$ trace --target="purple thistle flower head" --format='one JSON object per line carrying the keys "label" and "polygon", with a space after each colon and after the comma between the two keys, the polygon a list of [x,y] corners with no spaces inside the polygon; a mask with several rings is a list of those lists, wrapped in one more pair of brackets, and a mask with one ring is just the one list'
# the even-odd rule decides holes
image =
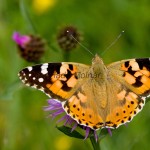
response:
{"label": "purple thistle flower head", "polygon": [[70,116],[66,114],[62,106],[61,102],[58,101],[54,99],[50,99],[49,101],[48,99],[48,103],[49,105],[45,107],[44,108],[45,111],[49,111],[50,113],[50,115],[49,116],[53,119],[57,117],[59,115],[64,114],[63,117],[62,117],[56,122],[58,123],[62,121],[64,121],[64,126],[72,124],[74,124],[74,127],[72,128],[73,130],[71,131],[75,130],[75,125],[77,128],[77,122],[70,117]]}
{"label": "purple thistle flower head", "polygon": [[20,33],[18,32],[14,32],[12,38],[20,47],[24,48],[25,44],[29,42],[31,39],[31,37],[27,35],[20,35]]}
{"label": "purple thistle flower head", "polygon": [[[48,106],[45,106],[44,109],[45,111],[49,111],[50,113],[49,117],[51,117],[53,119],[60,115],[61,115],[61,118],[56,122],[58,123],[63,121],[65,123],[62,125],[67,126],[68,126],[72,128],[70,132],[70,133],[72,132],[78,127],[82,128],[85,132],[85,136],[84,140],[88,138],[90,133],[92,133],[94,136],[97,143],[98,139],[97,131],[90,128],[86,126],[82,126],[79,124],[78,123],[78,122],[73,119],[67,114],[66,113],[63,108],[61,102],[60,102],[57,100],[53,99],[49,99],[48,102]],[[111,135],[111,131],[112,130],[108,129],[109,134]]]}

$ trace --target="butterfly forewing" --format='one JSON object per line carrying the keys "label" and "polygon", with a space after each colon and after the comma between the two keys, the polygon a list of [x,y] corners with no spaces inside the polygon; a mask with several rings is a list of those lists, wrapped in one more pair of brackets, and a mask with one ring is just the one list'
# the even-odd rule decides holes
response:
{"label": "butterfly forewing", "polygon": [[40,90],[46,93],[49,97],[56,98],[62,101],[68,99],[76,90],[81,83],[82,78],[78,79],[78,75],[79,75],[81,71],[83,72],[87,70],[89,67],[85,65],[73,63],[44,63],[46,64],[37,65],[30,67],[28,67],[20,71],[19,74],[20,79],[27,85]]}
{"label": "butterfly forewing", "polygon": [[142,97],[148,97],[150,94],[150,59],[148,58],[141,58],[143,59],[139,59],[121,60],[123,61],[113,63],[108,66],[109,69],[116,74],[117,77],[120,82],[133,91],[138,95]]}

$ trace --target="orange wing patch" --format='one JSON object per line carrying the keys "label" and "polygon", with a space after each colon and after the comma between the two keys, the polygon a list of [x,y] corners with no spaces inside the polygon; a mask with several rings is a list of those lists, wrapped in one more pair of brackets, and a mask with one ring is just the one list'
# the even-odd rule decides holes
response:
{"label": "orange wing patch", "polygon": [[63,107],[67,114],[68,114],[74,119],[81,125],[87,126],[93,129],[98,129],[104,126],[103,120],[102,119],[99,114],[95,114],[94,110],[90,109],[92,108],[86,107],[84,105],[88,99],[81,91],[78,91],[77,93],[72,96],[69,100],[65,102]]}
{"label": "orange wing patch", "polygon": [[124,106],[119,106],[114,109],[113,112],[110,113],[106,118],[106,126],[109,127],[116,128],[120,126],[122,124],[127,123],[125,122],[130,122],[135,115],[143,108],[144,104],[144,100],[137,96],[135,93],[131,92],[125,92],[123,89],[118,95],[119,100],[120,98],[122,99],[124,95],[124,104],[121,104]]}
{"label": "orange wing patch", "polygon": [[50,81],[51,84],[46,84],[46,86],[50,91],[59,96],[66,99],[67,98],[70,96],[69,91],[71,91],[71,90],[77,83],[77,78],[76,74],[77,70],[77,67],[72,65],[73,66],[69,68],[69,64],[62,64],[61,68],[60,66],[60,71],[58,72],[54,71],[53,75],[51,76]]}

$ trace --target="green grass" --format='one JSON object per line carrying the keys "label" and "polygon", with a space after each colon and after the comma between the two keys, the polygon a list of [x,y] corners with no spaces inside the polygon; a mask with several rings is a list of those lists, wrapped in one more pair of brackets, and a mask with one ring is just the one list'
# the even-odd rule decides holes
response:
{"label": "green grass", "polygon": [[[135,1],[121,1],[117,0],[103,1],[96,0],[92,1],[82,0],[75,0],[69,1],[67,0],[57,1],[54,6],[42,14],[38,14],[33,8],[32,1],[26,1],[26,7],[31,21],[28,21],[23,14],[18,0],[10,1],[1,1],[0,12],[0,96],[0,149],[3,150],[35,150],[63,150],[63,145],[65,150],[88,149],[92,149],[89,140],[85,141],[67,137],[67,136],[60,132],[55,127],[55,121],[46,118],[47,114],[43,110],[43,106],[47,105],[46,100],[49,98],[44,94],[36,90],[23,86],[17,75],[20,70],[25,67],[34,64],[24,61],[19,55],[15,44],[12,40],[12,33],[17,30],[23,34],[28,34],[35,33],[46,39],[49,43],[55,47],[55,50],[51,48],[48,48],[46,54],[42,57],[42,62],[54,62],[63,61],[62,50],[57,46],[56,36],[59,29],[66,25],[72,25],[78,28],[84,39],[82,43],[95,54],[96,53],[101,54],[116,38],[120,34],[123,29],[125,32],[121,37],[103,56],[104,62],[109,63],[119,60],[129,58],[150,57],[150,8],[149,1],[143,1],[139,0]],[[121,149],[123,150],[130,149],[134,150],[147,149],[149,148],[150,131],[149,126],[150,117],[149,112],[150,104],[146,102],[146,105],[140,114],[139,113],[127,127],[123,126],[113,131],[113,137],[107,136],[101,141],[102,150],[117,150]],[[73,61],[82,63],[91,64],[92,57],[84,48],[79,46],[78,48],[71,51],[69,61]],[[36,31],[33,30],[32,23],[36,29]]]}

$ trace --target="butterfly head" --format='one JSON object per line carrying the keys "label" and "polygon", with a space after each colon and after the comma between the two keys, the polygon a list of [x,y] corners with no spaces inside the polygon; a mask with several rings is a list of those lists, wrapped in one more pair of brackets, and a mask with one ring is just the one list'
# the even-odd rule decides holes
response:
{"label": "butterfly head", "polygon": [[97,53],[94,58],[92,60],[92,64],[104,64],[102,58],[99,57]]}
{"label": "butterfly head", "polygon": [[94,73],[95,79],[96,80],[99,82],[102,80],[103,81],[105,81],[106,77],[107,68],[106,67],[104,64],[102,59],[96,54],[92,61],[92,63],[91,70],[90,70],[93,75]]}

